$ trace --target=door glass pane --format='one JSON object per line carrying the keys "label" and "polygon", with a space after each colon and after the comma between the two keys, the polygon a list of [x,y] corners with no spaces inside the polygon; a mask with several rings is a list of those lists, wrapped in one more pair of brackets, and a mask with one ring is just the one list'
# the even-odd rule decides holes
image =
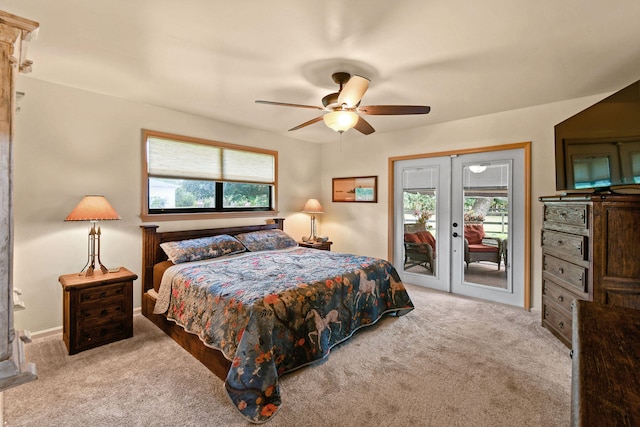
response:
{"label": "door glass pane", "polygon": [[464,256],[464,282],[506,289],[508,285],[507,276],[507,248],[509,233],[509,190],[510,162],[492,162],[466,165],[463,168],[463,194]]}
{"label": "door glass pane", "polygon": [[427,167],[407,168],[403,170],[403,195],[404,261],[403,269],[408,272],[436,276],[436,222],[437,202],[438,166]]}

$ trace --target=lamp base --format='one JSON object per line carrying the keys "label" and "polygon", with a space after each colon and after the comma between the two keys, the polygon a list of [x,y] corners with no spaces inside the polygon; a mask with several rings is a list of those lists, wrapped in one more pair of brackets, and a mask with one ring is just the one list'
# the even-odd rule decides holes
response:
{"label": "lamp base", "polygon": [[79,274],[79,275],[92,276],[96,268],[96,264],[98,265],[103,274],[107,274],[110,270],[100,262],[100,242],[101,232],[100,227],[96,228],[95,223],[92,223],[88,237],[88,258],[87,262]]}
{"label": "lamp base", "polygon": [[315,241],[316,237],[316,226],[315,222],[316,220],[315,215],[311,215],[311,234],[307,241]]}
{"label": "lamp base", "polygon": [[[78,275],[91,276],[93,275],[96,268],[95,264],[95,260],[93,260],[89,266],[84,268]],[[98,264],[99,268],[103,274],[106,274],[111,271],[105,266],[101,263],[99,261]],[[118,269],[114,272],[116,272],[120,269]]]}

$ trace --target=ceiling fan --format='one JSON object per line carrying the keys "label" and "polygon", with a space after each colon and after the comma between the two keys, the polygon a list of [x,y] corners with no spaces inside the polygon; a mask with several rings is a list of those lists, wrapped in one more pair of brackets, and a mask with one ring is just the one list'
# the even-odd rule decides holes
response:
{"label": "ceiling fan", "polygon": [[324,114],[288,130],[291,131],[297,130],[323,120],[327,126],[336,131],[342,133],[353,128],[366,135],[372,134],[376,130],[359,114],[370,115],[399,115],[426,114],[430,112],[430,106],[388,105],[359,106],[361,99],[367,90],[370,83],[369,79],[356,75],[352,76],[345,72],[337,72],[332,75],[332,80],[340,86],[338,92],[332,93],[322,98],[323,107],[261,100],[255,100],[256,103],[289,107],[313,109],[324,111]]}

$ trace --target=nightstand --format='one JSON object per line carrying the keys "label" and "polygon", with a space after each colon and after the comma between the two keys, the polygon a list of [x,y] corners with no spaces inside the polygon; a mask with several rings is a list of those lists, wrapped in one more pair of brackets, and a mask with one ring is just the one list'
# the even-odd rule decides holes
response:
{"label": "nightstand", "polygon": [[314,242],[310,241],[304,242],[305,241],[300,241],[299,240],[298,245],[302,247],[311,248],[321,250],[325,250],[329,251],[331,250],[331,246],[333,242],[329,241],[323,242]]}
{"label": "nightstand", "polygon": [[77,273],[60,276],[59,281],[63,288],[63,338],[70,355],[89,349],[133,336],[133,282],[138,276],[122,266],[119,271],[114,273],[102,273],[98,268],[91,277]]}

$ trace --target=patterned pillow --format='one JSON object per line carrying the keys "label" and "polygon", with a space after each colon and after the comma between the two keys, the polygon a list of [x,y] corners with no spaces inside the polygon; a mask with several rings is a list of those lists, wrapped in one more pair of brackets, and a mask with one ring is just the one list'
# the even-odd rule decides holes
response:
{"label": "patterned pillow", "polygon": [[161,243],[161,247],[167,255],[169,259],[175,264],[194,261],[209,259],[236,253],[244,252],[245,248],[240,242],[230,235],[219,235],[210,237]]}
{"label": "patterned pillow", "polygon": [[239,241],[243,243],[247,250],[254,252],[259,251],[283,249],[297,246],[297,242],[290,236],[280,229],[275,229],[271,230],[264,230],[241,234],[235,236]]}

